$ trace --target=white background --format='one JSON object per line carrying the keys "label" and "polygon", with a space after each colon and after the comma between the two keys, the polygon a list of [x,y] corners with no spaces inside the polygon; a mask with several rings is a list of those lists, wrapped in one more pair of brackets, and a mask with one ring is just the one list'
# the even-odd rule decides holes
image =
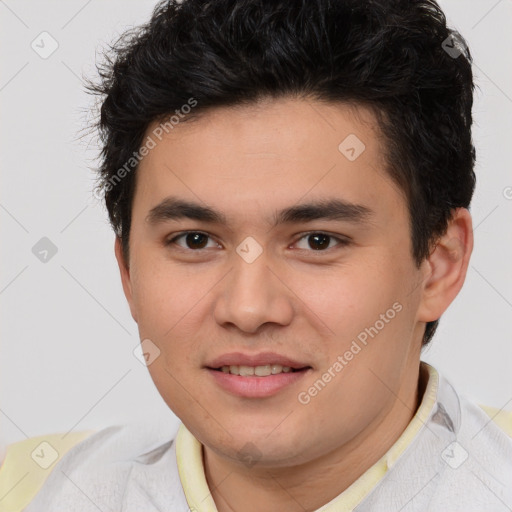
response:
{"label": "white background", "polygon": [[[90,138],[80,139],[91,101],[82,88],[81,76],[94,76],[95,51],[130,26],[146,21],[154,5],[154,1],[84,0],[41,2],[0,0],[0,45],[1,163],[0,220],[2,243],[2,260],[0,280],[1,333],[0,360],[0,459],[7,443],[47,433],[100,428],[117,423],[148,419],[176,421],[156,390],[145,367],[131,354],[138,342],[138,334],[123,295],[113,251],[114,240],[103,206],[93,197],[94,175],[91,169],[97,148],[87,146]],[[443,318],[435,340],[423,356],[451,380],[459,391],[477,402],[512,410],[512,221],[512,189],[511,160],[512,128],[512,30],[512,2],[508,0],[445,0],[441,2],[451,25],[466,37],[474,57],[476,83],[474,137],[478,153],[477,188],[472,207],[475,230],[475,248],[465,287]],[[42,59],[30,45],[45,30],[58,42],[59,48],[47,59]],[[35,257],[31,248],[44,236],[57,246],[58,253],[45,264]]]}

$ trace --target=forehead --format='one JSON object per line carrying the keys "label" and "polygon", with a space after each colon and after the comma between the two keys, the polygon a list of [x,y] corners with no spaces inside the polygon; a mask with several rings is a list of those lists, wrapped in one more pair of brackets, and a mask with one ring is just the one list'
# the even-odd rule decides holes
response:
{"label": "forehead", "polygon": [[261,215],[262,209],[286,207],[303,199],[322,199],[327,195],[340,197],[347,202],[392,208],[404,208],[404,199],[388,174],[379,129],[374,115],[365,108],[301,99],[278,99],[262,101],[254,105],[212,109],[202,113],[194,120],[175,124],[164,132],[155,121],[148,129],[145,136],[154,139],[155,145],[144,158],[138,167],[135,207],[142,204],[147,211],[169,195],[185,197],[211,205],[216,205],[228,215]]}

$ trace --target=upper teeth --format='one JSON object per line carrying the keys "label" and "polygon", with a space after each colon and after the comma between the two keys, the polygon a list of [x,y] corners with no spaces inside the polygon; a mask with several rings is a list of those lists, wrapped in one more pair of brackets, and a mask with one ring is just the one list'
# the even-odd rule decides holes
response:
{"label": "upper teeth", "polygon": [[273,375],[281,373],[287,373],[292,371],[291,367],[284,366],[277,364],[271,364],[267,365],[257,366],[256,367],[240,365],[222,366],[221,371],[225,373],[229,373],[234,375],[247,376],[266,376]]}

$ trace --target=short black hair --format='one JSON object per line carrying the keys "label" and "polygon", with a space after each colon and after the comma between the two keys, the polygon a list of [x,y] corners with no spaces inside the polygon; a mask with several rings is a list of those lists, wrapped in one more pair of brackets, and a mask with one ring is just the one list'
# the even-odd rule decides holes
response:
{"label": "short black hair", "polygon": [[[88,88],[102,97],[98,127],[102,146],[98,190],[103,193],[111,224],[121,241],[125,260],[129,262],[129,237],[139,151],[150,122],[167,120],[167,131],[174,127],[170,115],[183,122],[212,108],[251,104],[265,98],[294,97],[367,106],[376,114],[387,152],[388,172],[406,198],[410,214],[413,256],[418,266],[431,252],[437,239],[446,232],[448,222],[457,207],[469,207],[475,184],[474,168],[475,152],[471,135],[473,92],[472,58],[462,37],[447,27],[445,15],[434,0],[182,0],[168,0],[158,3],[149,22],[125,33],[105,54],[106,60],[98,66],[100,79]],[[422,345],[429,344],[438,324],[438,320],[427,323]]]}

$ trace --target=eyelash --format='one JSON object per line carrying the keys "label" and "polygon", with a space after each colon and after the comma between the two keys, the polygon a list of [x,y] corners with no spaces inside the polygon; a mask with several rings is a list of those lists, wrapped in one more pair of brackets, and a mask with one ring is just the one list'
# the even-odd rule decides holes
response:
{"label": "eyelash", "polygon": [[[301,251],[309,252],[315,254],[322,253],[326,253],[331,250],[337,248],[345,247],[350,245],[351,241],[346,238],[338,237],[326,232],[320,231],[311,231],[301,235],[294,243],[295,244],[301,240],[312,235],[323,235],[327,236],[331,239],[335,240],[339,243],[331,248],[316,251],[312,249],[298,249]],[[184,231],[165,242],[165,246],[172,246],[177,240],[190,234],[200,234],[204,235],[210,239],[214,238],[207,233],[200,231]],[[192,249],[176,246],[180,249],[187,252],[192,252],[199,253],[204,251],[206,249]]]}

